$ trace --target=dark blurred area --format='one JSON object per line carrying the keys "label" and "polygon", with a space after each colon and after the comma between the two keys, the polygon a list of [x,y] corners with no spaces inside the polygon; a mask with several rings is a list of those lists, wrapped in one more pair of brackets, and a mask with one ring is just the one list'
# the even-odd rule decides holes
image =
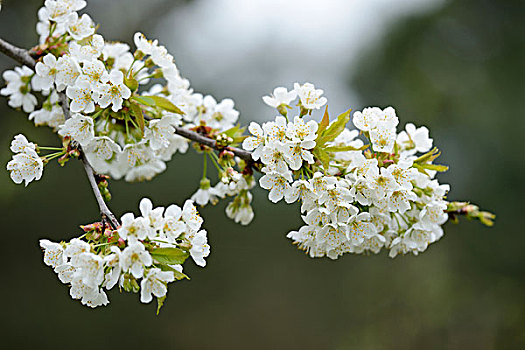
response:
{"label": "dark blurred area", "polygon": [[[92,310],[69,298],[68,290],[43,263],[38,241],[41,237],[57,241],[80,235],[78,225],[98,220],[97,207],[79,162],[71,162],[62,169],[55,163],[46,167],[42,180],[25,187],[13,184],[5,170],[0,175],[0,221],[4,238],[0,263],[3,269],[1,338],[4,349],[40,348],[106,349],[164,348],[213,349],[525,349],[525,231],[521,219],[525,193],[523,156],[525,116],[521,106],[525,98],[525,3],[521,1],[449,1],[433,11],[397,22],[379,43],[362,52],[357,64],[340,73],[360,96],[356,110],[366,105],[394,105],[403,126],[407,121],[427,125],[436,144],[443,152],[441,162],[450,166],[450,171],[439,176],[441,182],[451,184],[450,200],[470,200],[498,214],[496,225],[490,229],[473,222],[445,225],[445,236],[419,257],[402,256],[392,260],[384,253],[377,256],[345,256],[336,261],[309,259],[285,238],[286,233],[300,225],[299,206],[271,205],[263,190],[254,191],[255,220],[247,227],[240,227],[224,216],[225,202],[201,210],[213,249],[204,270],[188,262],[184,270],[193,279],[171,284],[166,302],[159,316],[155,316],[156,304],[141,305],[138,295],[109,291],[110,305]],[[113,181],[110,186],[114,198],[109,205],[118,216],[127,211],[137,212],[139,199],[147,195],[158,205],[181,203],[195,191],[201,174],[201,159],[190,150],[186,156],[175,156],[165,172],[151,182],[135,184]],[[152,31],[158,17],[192,3],[191,1],[90,1],[87,10],[108,38],[130,41],[135,30]],[[38,41],[33,29],[40,0],[5,0],[0,17],[0,37],[26,48]],[[57,137],[47,128],[35,128],[22,112],[10,110],[3,96],[0,103],[0,164],[6,164],[11,157],[8,144],[18,132],[43,145],[58,145]],[[0,56],[0,71],[13,67],[15,62]],[[253,116],[241,108],[241,122],[246,125]],[[117,16],[125,8],[126,17]]]}

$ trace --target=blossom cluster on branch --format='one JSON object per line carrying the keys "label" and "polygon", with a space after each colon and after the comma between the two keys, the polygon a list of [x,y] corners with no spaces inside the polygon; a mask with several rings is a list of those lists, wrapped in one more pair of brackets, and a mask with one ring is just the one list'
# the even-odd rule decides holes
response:
{"label": "blossom cluster on branch", "polygon": [[144,198],[139,205],[141,216],[135,217],[133,213],[127,213],[122,216],[122,225],[118,230],[114,231],[99,223],[82,226],[84,234],[67,242],[55,243],[45,239],[40,241],[40,245],[44,252],[44,263],[53,268],[62,283],[70,285],[70,296],[74,299],[79,299],[84,305],[95,307],[108,304],[109,300],[105,291],[118,285],[119,289],[128,292],[140,292],[140,302],[147,303],[152,302],[153,296],[158,297],[159,310],[166,297],[168,283],[188,277],[184,274],[182,265],[190,255],[197,265],[204,267],[207,262],[203,259],[210,254],[206,231],[200,229],[203,221],[191,200],[185,202],[183,208],[173,204],[166,208],[160,207],[154,208],[150,199]]}
{"label": "blossom cluster on branch", "polygon": [[[37,31],[40,35],[40,44],[36,50],[42,57],[37,63],[34,71],[25,65],[3,73],[7,85],[0,93],[8,97],[10,106],[15,108],[22,107],[36,125],[46,125],[58,130],[59,135],[70,137],[81,145],[86,156],[94,170],[117,179],[124,177],[128,181],[149,180],[166,169],[166,164],[176,152],[186,153],[188,146],[188,140],[174,133],[175,127],[184,126],[189,129],[204,124],[219,132],[225,131],[233,127],[239,116],[231,99],[226,99],[218,103],[212,96],[204,96],[191,90],[189,81],[181,76],[172,55],[156,41],[149,41],[140,33],[135,33],[134,42],[137,48],[133,53],[126,43],[108,42],[100,35],[95,33],[95,25],[87,13],[80,16],[76,12],[86,5],[85,1],[46,1],[45,6],[40,9]],[[58,92],[66,92],[73,117],[66,122],[59,103]],[[40,109],[35,110],[38,101],[33,92],[40,92],[45,98]],[[149,87],[143,92],[143,86]]]}
{"label": "blossom cluster on branch", "polygon": [[[448,219],[446,196],[450,186],[441,184],[434,178],[437,172],[448,170],[446,166],[433,164],[433,160],[439,156],[439,151],[431,146],[433,142],[426,127],[416,128],[412,123],[406,124],[406,130],[397,134],[396,130],[399,120],[393,108],[370,107],[354,113],[352,122],[359,130],[348,130],[346,125],[350,118],[349,110],[330,123],[327,110],[320,124],[313,120],[306,122],[302,117],[319,108],[327,102],[313,86],[306,84],[289,92],[284,88],[277,88],[272,97],[265,98],[266,103],[280,111],[281,115],[261,126],[252,122],[249,129],[252,135],[243,142],[244,149],[253,150],[254,158],[259,158],[264,165],[260,186],[270,191],[268,197],[273,203],[284,199],[288,204],[300,200],[305,225],[288,235],[300,249],[305,250],[312,257],[326,256],[335,259],[345,253],[379,252],[383,248],[389,249],[391,257],[411,252],[417,255],[443,236],[442,226]],[[292,121],[287,121],[287,108],[299,95],[298,114]],[[360,133],[370,142],[366,146],[358,137]]]}
{"label": "blossom cluster on branch", "polygon": [[[398,133],[399,120],[393,107],[370,107],[354,113],[352,120],[356,130],[346,128],[351,118],[350,110],[330,119],[324,92],[310,83],[295,83],[292,90],[280,86],[262,100],[279,113],[273,120],[262,123],[251,122],[247,129],[238,124],[239,113],[230,98],[219,101],[193,91],[188,80],[181,76],[172,56],[157,40],[147,40],[141,32],[134,35],[135,50],[125,43],[107,41],[97,33],[95,24],[88,14],[78,14],[87,4],[82,0],[46,0],[38,13],[39,44],[27,52],[0,39],[0,50],[23,65],[4,72],[2,76],[6,83],[0,94],[6,96],[11,107],[23,110],[36,126],[47,126],[61,138],[59,146],[41,146],[18,133],[11,142],[12,160],[6,165],[12,179],[17,184],[40,180],[45,166],[55,158],[62,167],[71,159],[81,159],[99,208],[102,221],[82,226],[82,236],[58,243],[41,240],[45,264],[53,268],[61,282],[70,286],[70,296],[91,308],[109,303],[106,291],[118,286],[121,291],[140,293],[141,302],[148,303],[157,296],[160,309],[166,297],[168,283],[186,278],[181,266],[190,255],[197,265],[205,267],[210,250],[206,231],[200,229],[203,222],[195,206],[215,205],[220,199],[232,198],[225,211],[227,216],[242,225],[248,225],[254,218],[252,189],[257,185],[267,190],[270,202],[299,202],[304,225],[286,236],[312,257],[337,258],[345,253],[376,253],[387,248],[391,257],[408,253],[418,254],[443,236],[442,225],[450,219],[455,222],[460,215],[492,226],[494,216],[467,202],[449,202],[446,196],[451,187],[438,182],[436,174],[449,168],[433,162],[441,154],[433,145],[428,129],[409,123]],[[175,153],[185,153],[191,146],[203,159],[203,172],[197,189],[181,208],[175,205],[155,208],[147,197],[140,202],[140,217],[130,213],[122,215],[119,222],[106,204],[111,198],[108,179],[123,179],[130,182],[150,180],[163,171]],[[263,173],[257,182],[256,172]],[[324,115],[316,115],[324,107]]]}

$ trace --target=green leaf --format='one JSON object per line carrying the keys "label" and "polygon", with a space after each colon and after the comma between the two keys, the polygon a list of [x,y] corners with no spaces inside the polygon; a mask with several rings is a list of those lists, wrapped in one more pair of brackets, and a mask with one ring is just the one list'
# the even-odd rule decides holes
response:
{"label": "green leaf", "polygon": [[240,127],[240,124],[238,124],[233,127],[223,132],[223,134],[225,134],[230,137],[234,138],[238,136],[243,134],[246,128],[244,127]]}
{"label": "green leaf", "polygon": [[428,170],[432,170],[440,172],[444,172],[448,170],[449,169],[448,166],[435,164],[422,164],[414,163],[413,166],[419,170],[421,172],[427,175],[429,174],[425,171]]}
{"label": "green leaf", "polygon": [[131,103],[131,111],[142,133],[142,137],[144,135],[145,122],[143,112],[139,105],[134,103]]}
{"label": "green leaf", "polygon": [[158,297],[157,299],[158,305],[157,309],[156,314],[159,315],[160,310],[162,307],[166,298],[166,295],[162,296],[164,297]]}
{"label": "green leaf", "polygon": [[438,148],[435,147],[430,151],[421,156],[415,160],[414,159],[414,163],[418,163],[420,164],[425,163],[429,163],[431,162],[440,156],[441,153]]}
{"label": "green leaf", "polygon": [[317,132],[318,136],[317,138],[318,140],[324,131],[325,131],[329,124],[329,119],[328,106],[326,106],[324,114],[322,119],[319,125]]}
{"label": "green leaf", "polygon": [[371,145],[364,145],[364,146],[357,148],[350,146],[334,146],[326,147],[323,149],[327,152],[337,152],[356,151],[362,151],[368,148]]}
{"label": "green leaf", "polygon": [[182,264],[189,257],[189,253],[178,248],[156,248],[150,252],[153,259],[162,264],[166,264],[170,265],[175,264]]}
{"label": "green leaf", "polygon": [[327,170],[329,166],[330,158],[328,154],[324,149],[316,147],[313,152],[314,156],[321,162],[325,171]]}
{"label": "green leaf", "polygon": [[159,268],[163,271],[170,271],[174,273],[174,276],[176,280],[181,280],[185,278],[186,279],[190,280],[190,277],[183,273],[178,271],[170,266],[162,264],[163,265],[159,265]]}
{"label": "green leaf", "polygon": [[225,134],[233,139],[233,144],[237,144],[241,143],[244,139],[248,137],[247,135],[243,135],[245,131],[246,127],[240,127],[240,123],[222,133]]}
{"label": "green leaf", "polygon": [[443,172],[448,171],[449,167],[445,165],[431,164],[425,164],[421,165],[424,169],[437,171],[439,172]]}
{"label": "green leaf", "polygon": [[337,120],[332,123],[328,127],[318,139],[315,143],[321,147],[327,142],[332,141],[344,130],[347,123],[349,122],[351,109],[350,109],[338,116]]}
{"label": "green leaf", "polygon": [[176,114],[184,115],[184,112],[167,99],[163,97],[157,96],[142,96],[153,100],[156,105],[160,108]]}
{"label": "green leaf", "polygon": [[155,107],[155,99],[154,101],[151,97],[145,96],[134,96],[133,99],[141,104],[151,107]]}

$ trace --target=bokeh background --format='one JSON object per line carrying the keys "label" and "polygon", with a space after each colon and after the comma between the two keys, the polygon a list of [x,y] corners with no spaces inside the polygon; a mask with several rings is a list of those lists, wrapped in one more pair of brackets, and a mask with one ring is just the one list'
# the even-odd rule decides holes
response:
{"label": "bokeh background", "polygon": [[[1,342],[5,349],[36,348],[112,349],[119,348],[248,349],[525,349],[525,268],[523,212],[525,191],[524,147],[525,117],[525,3],[521,0],[488,1],[400,0],[190,0],[89,0],[87,11],[101,25],[100,32],[110,39],[130,42],[137,29],[161,40],[174,55],[180,69],[198,91],[235,99],[243,123],[274,117],[259,98],[277,86],[309,81],[326,90],[332,113],[370,105],[395,105],[403,125],[409,121],[428,126],[437,146],[443,150],[442,161],[452,168],[439,179],[452,185],[450,199],[469,199],[498,214],[497,223],[491,230],[476,223],[447,224],[445,237],[419,257],[345,256],[336,261],[310,259],[291,245],[284,235],[301,224],[297,205],[271,205],[262,190],[255,190],[256,219],[247,227],[240,227],[224,216],[225,203],[201,209],[213,251],[204,270],[188,263],[186,269],[192,280],[171,284],[168,299],[160,315],[155,317],[155,305],[141,305],[138,296],[110,291],[111,305],[92,310],[69,298],[68,290],[43,263],[37,240],[44,237],[57,241],[79,235],[78,225],[98,220],[97,208],[79,163],[71,162],[63,169],[54,164],[46,167],[43,179],[26,187],[13,185],[6,170],[0,174],[1,280]],[[154,182],[137,184],[112,181],[112,208],[118,215],[136,208],[143,195],[152,198],[156,204],[182,203],[197,188],[202,160],[190,151],[186,156],[177,156]],[[4,0],[0,21],[0,37],[29,48],[38,40],[33,30],[41,0]],[[21,132],[41,145],[57,145],[57,138],[46,128],[34,128],[22,112],[9,110],[3,96],[0,105],[0,164],[6,164],[10,158],[9,144],[13,136]],[[0,71],[14,66],[14,61],[0,56]]]}

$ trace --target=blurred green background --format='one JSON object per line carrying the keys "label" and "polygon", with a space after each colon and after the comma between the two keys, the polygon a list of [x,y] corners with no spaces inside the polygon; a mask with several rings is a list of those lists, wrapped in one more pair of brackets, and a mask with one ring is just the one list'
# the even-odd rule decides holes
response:
{"label": "blurred green background", "polygon": [[[0,177],[0,221],[3,236],[0,263],[4,270],[0,295],[2,303],[0,335],[5,348],[75,348],[294,349],[525,349],[525,236],[521,219],[525,189],[524,145],[525,117],[522,107],[525,97],[525,6],[524,1],[442,1],[426,10],[397,17],[347,63],[341,54],[340,67],[328,80],[315,75],[315,83],[329,92],[334,86],[345,85],[352,93],[345,103],[357,109],[369,105],[394,105],[403,124],[409,121],[428,126],[437,146],[443,150],[442,162],[450,165],[450,171],[439,176],[441,181],[452,185],[449,199],[468,199],[498,214],[497,223],[491,230],[476,223],[446,224],[444,238],[418,257],[346,256],[336,261],[310,259],[292,246],[284,235],[301,224],[297,205],[271,205],[262,190],[254,190],[256,218],[248,227],[238,226],[224,216],[225,202],[201,210],[212,248],[206,269],[200,269],[190,262],[184,267],[193,280],[171,284],[167,301],[159,316],[155,316],[156,305],[142,305],[138,296],[110,291],[110,305],[92,310],[69,298],[68,290],[43,263],[37,239],[46,238],[58,241],[79,235],[78,225],[98,220],[97,208],[79,162],[70,162],[64,169],[55,164],[47,165],[42,180],[25,187],[13,185],[6,170]],[[158,36],[178,58],[178,38],[186,35],[179,21],[161,22],[167,14],[191,15],[193,6],[206,6],[208,0],[178,1],[89,1],[87,11],[101,26],[101,32],[110,39],[130,40],[135,30]],[[187,156],[176,156],[163,174],[150,183],[132,184],[113,181],[111,207],[118,216],[129,210],[137,212],[138,200],[147,195],[157,204],[181,203],[197,189],[202,160],[190,151]],[[234,97],[245,125],[249,120],[273,117],[251,94],[255,89],[258,97],[278,84],[294,82],[282,79],[269,83],[247,78],[241,84],[235,76],[205,77],[206,68],[192,62],[192,49],[180,42],[182,60],[177,61],[182,73],[198,84],[196,90],[223,98]],[[6,0],[0,15],[0,37],[28,48],[37,42],[33,29],[40,0]],[[22,112],[10,110],[3,96],[0,105],[0,164],[6,164],[10,158],[9,143],[14,135],[23,132],[29,139],[45,146],[59,144],[50,129],[34,128]],[[265,40],[249,68],[253,78],[273,71],[271,61],[285,58],[285,54],[265,55]],[[313,66],[292,61],[297,80],[309,79]],[[399,2],[379,1],[383,12],[393,11]],[[0,57],[0,71],[15,65],[6,57]],[[343,40],[337,44],[348,53],[355,49]],[[209,53],[217,62],[230,60],[213,52]],[[361,13],[355,10],[347,21],[359,20]],[[321,54],[314,63],[320,67],[327,66]],[[333,112],[346,109],[347,105],[330,105]],[[376,23],[373,19],[365,23],[373,28]],[[311,56],[319,50],[312,43]],[[310,56],[307,48],[301,55]]]}

